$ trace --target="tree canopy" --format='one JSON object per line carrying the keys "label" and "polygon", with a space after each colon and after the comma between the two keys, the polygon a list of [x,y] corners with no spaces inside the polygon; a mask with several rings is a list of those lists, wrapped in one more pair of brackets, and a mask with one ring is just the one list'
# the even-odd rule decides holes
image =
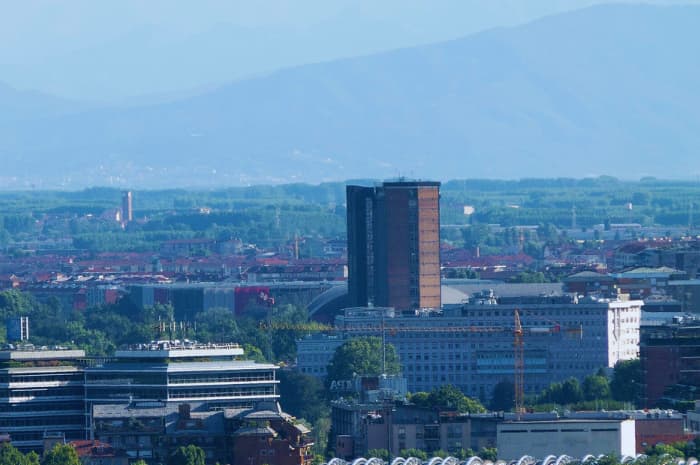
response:
{"label": "tree canopy", "polygon": [[168,463],[170,465],[205,465],[205,455],[204,450],[197,446],[192,444],[185,446],[180,446],[172,454]]}
{"label": "tree canopy", "polygon": [[314,423],[321,417],[328,414],[328,409],[325,403],[325,395],[323,383],[318,379],[312,376],[292,370],[279,370],[280,390],[280,401],[284,410],[298,418],[302,418],[310,422]]}
{"label": "tree canopy", "polygon": [[0,465],[38,465],[39,463],[38,455],[36,453],[32,453],[25,455],[18,451],[15,447],[8,443],[3,443],[0,447]]}
{"label": "tree canopy", "polygon": [[41,462],[41,465],[81,465],[79,457],[75,449],[71,445],[65,444],[56,444],[50,451],[46,452]]}
{"label": "tree canopy", "polygon": [[627,402],[638,402],[641,393],[642,377],[641,363],[639,359],[620,361],[615,365],[612,380],[610,384],[610,388],[612,395],[615,400]]}
{"label": "tree canopy", "polygon": [[385,344],[382,351],[382,340],[377,337],[361,337],[351,339],[336,349],[327,369],[327,382],[335,380],[350,380],[355,375],[377,376],[382,374],[383,362],[383,351],[385,354],[385,373],[391,375],[400,373],[400,363],[395,347],[391,344]]}
{"label": "tree canopy", "polygon": [[417,406],[436,409],[453,410],[463,413],[481,413],[486,412],[486,408],[477,400],[471,398],[463,394],[459,389],[452,385],[443,385],[438,388],[433,389],[430,393],[419,392],[412,395],[409,400]]}
{"label": "tree canopy", "polygon": [[584,399],[588,401],[604,399],[609,399],[611,396],[611,392],[609,383],[607,377],[599,375],[590,375],[585,378],[582,386]]}
{"label": "tree canopy", "polygon": [[492,398],[490,406],[493,411],[510,411],[514,406],[514,383],[510,380],[505,379],[498,382],[494,387]]}

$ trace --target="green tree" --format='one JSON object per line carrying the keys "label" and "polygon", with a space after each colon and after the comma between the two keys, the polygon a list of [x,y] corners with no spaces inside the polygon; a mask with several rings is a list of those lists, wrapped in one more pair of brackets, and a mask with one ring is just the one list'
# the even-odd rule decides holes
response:
{"label": "green tree", "polygon": [[615,454],[607,454],[600,458],[599,458],[595,461],[596,465],[620,465],[621,463],[619,457]]}
{"label": "green tree", "polygon": [[4,317],[23,315],[27,315],[32,311],[34,304],[32,297],[30,295],[17,290],[8,290],[6,291],[0,292],[0,311]]}
{"label": "green tree", "polygon": [[168,462],[169,465],[205,465],[205,455],[204,450],[197,446],[191,444],[187,446],[181,446],[176,449],[171,456]]}
{"label": "green tree", "polygon": [[427,452],[419,449],[412,448],[410,449],[404,449],[400,450],[399,455],[405,458],[411,457],[415,457],[423,461],[427,461],[428,457]]}
{"label": "green tree", "polygon": [[578,379],[572,377],[566,380],[562,384],[562,404],[572,404],[583,400],[583,392],[580,384]]}
{"label": "green tree", "polygon": [[481,459],[485,460],[489,460],[493,462],[496,462],[497,458],[497,449],[495,448],[482,447],[478,452],[477,454]]}
{"label": "green tree", "polygon": [[229,342],[235,340],[239,332],[239,328],[234,315],[231,310],[224,308],[212,308],[201,312],[196,315],[195,319],[197,326],[197,337],[210,342]]}
{"label": "green tree", "polygon": [[514,405],[514,383],[509,380],[505,379],[500,381],[494,386],[491,404],[490,406],[493,411],[510,411]]}
{"label": "green tree", "polygon": [[537,403],[541,404],[552,403],[560,405],[574,404],[583,400],[583,392],[577,379],[573,378],[569,378],[562,383],[553,383],[537,398]]}
{"label": "green tree", "polygon": [[417,392],[409,395],[409,401],[419,406],[429,406],[429,398],[430,394],[427,392]]}
{"label": "green tree", "polygon": [[584,398],[589,401],[594,400],[602,400],[609,399],[611,395],[608,379],[604,376],[594,375],[589,375],[584,380],[582,388]]}
{"label": "green tree", "polygon": [[[645,450],[645,454],[649,456],[661,456],[666,454],[672,457],[678,457],[682,458],[685,457],[685,452],[679,448],[674,444],[656,444],[656,445]],[[681,448],[684,448],[684,445],[680,444]]]}
{"label": "green tree", "polygon": [[527,271],[523,271],[512,277],[507,281],[513,283],[544,283],[549,282],[545,275],[541,272]]}
{"label": "green tree", "polygon": [[81,465],[79,457],[76,451],[72,446],[65,444],[56,444],[50,451],[45,454],[41,462],[41,465]]}
{"label": "green tree", "polygon": [[15,447],[8,443],[3,443],[0,447],[0,465],[30,465],[30,463],[25,455],[18,451]]}
{"label": "green tree", "polygon": [[477,400],[471,398],[463,394],[459,389],[452,385],[443,385],[438,388],[434,389],[428,394],[419,392],[412,395],[410,399],[414,404],[420,407],[438,409],[455,410],[462,413],[481,413],[486,412],[486,408]]}
{"label": "green tree", "polygon": [[248,343],[243,344],[244,356],[245,360],[252,360],[256,362],[263,363],[267,362],[266,358],[260,348]]}
{"label": "green tree", "polygon": [[329,408],[325,400],[325,395],[323,383],[315,377],[291,370],[279,370],[280,401],[284,410],[298,418],[302,418],[314,424],[320,417],[329,415]]}
{"label": "green tree", "polygon": [[[327,369],[327,384],[335,380],[347,380],[352,379],[354,375],[363,375],[376,376],[382,374],[383,357],[382,340],[378,337],[361,337],[351,339],[336,349]],[[399,358],[393,345],[386,343],[384,349],[386,361],[385,373],[391,375],[400,373]]]}
{"label": "green tree", "polygon": [[627,402],[636,402],[641,392],[642,378],[641,364],[638,358],[633,360],[620,361],[615,365],[612,379],[610,386],[612,397],[616,400]]}
{"label": "green tree", "polygon": [[34,451],[31,451],[25,455],[26,465],[40,465],[40,458],[38,454]]}
{"label": "green tree", "polygon": [[[272,337],[271,344],[276,360],[290,361],[296,359],[296,340],[304,335],[303,331],[282,330],[272,331]],[[292,325],[299,325],[307,323],[308,319],[308,313],[304,307],[292,304],[284,304],[273,307],[270,317],[272,321]]]}
{"label": "green tree", "polygon": [[463,230],[463,236],[464,244],[465,248],[474,248],[486,242],[490,234],[490,229],[488,225],[475,223],[468,227]]}
{"label": "green tree", "polygon": [[389,460],[389,452],[387,449],[381,448],[383,449],[370,449],[369,448],[367,457],[375,457],[380,458],[385,461],[385,462]]}

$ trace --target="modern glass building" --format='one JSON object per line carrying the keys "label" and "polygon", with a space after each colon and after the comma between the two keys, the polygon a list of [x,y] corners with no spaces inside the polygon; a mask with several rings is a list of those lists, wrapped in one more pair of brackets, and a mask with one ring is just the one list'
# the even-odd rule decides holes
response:
{"label": "modern glass building", "polygon": [[84,402],[83,365],[86,354],[81,350],[49,349],[38,349],[28,345],[16,348],[0,351],[0,431],[8,433],[14,446],[23,451],[42,450],[44,435],[55,433],[63,433],[66,440],[84,439],[86,435],[86,415]]}
{"label": "modern glass building", "polygon": [[117,351],[113,357],[105,359],[87,358],[83,350],[50,349],[27,346],[0,351],[0,431],[8,433],[13,445],[23,451],[42,451],[45,437],[60,435],[68,440],[89,439],[93,432],[92,407],[96,404],[124,404],[156,402],[170,406],[193,402],[202,403],[205,409],[216,410],[228,407],[237,408],[249,408],[261,401],[278,399],[275,365],[243,360],[244,350],[236,344],[202,344],[186,341],[158,341]]}
{"label": "modern glass building", "polygon": [[186,342],[159,341],[149,344],[142,344],[123,350],[116,351],[114,358],[86,370],[85,377],[86,400],[89,404],[140,401],[160,401],[169,403],[188,402],[206,402],[211,408],[251,406],[262,400],[275,400],[279,397],[276,388],[278,381],[275,375],[276,366],[238,359],[244,355],[242,348],[236,344],[201,344]]}

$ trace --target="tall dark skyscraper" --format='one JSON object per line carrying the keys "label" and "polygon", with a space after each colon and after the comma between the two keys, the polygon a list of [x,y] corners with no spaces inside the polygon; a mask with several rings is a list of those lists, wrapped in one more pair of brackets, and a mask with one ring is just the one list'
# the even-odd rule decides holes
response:
{"label": "tall dark skyscraper", "polygon": [[421,308],[439,308],[441,304],[440,283],[439,182],[411,181],[385,182],[377,187],[350,186],[346,187],[347,205],[348,258],[349,281],[348,286],[351,306],[390,306],[401,310]]}

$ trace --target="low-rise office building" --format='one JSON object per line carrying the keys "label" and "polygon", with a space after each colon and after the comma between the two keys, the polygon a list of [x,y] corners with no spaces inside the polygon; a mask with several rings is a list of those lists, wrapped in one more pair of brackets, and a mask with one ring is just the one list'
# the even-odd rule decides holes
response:
{"label": "low-rise office building", "polygon": [[206,404],[168,404],[164,402],[131,402],[133,403],[94,405],[92,409],[94,436],[100,440],[111,444],[115,448],[122,449],[131,460],[142,459],[148,462],[158,463],[165,462],[172,452],[180,446],[193,444],[203,449],[207,463],[213,463],[228,456],[230,452],[226,440],[223,419],[223,412],[208,410]]}
{"label": "low-rise office building", "polygon": [[502,414],[462,414],[452,411],[441,411],[393,401],[375,402],[357,402],[350,400],[333,401],[331,415],[335,455],[347,460],[367,455],[371,449],[387,449],[393,457],[400,455],[404,450],[413,449],[423,450],[429,453],[441,450],[456,455],[469,448],[476,450],[486,447],[496,447],[496,428],[498,423],[503,420]]}
{"label": "low-rise office building", "polygon": [[84,406],[83,364],[85,357],[84,351],[76,350],[37,348],[27,345],[0,351],[0,431],[9,434],[13,445],[24,452],[32,450],[42,450],[44,435],[56,432],[62,433],[67,440],[85,439],[88,423]]}
{"label": "low-rise office building", "polygon": [[186,342],[161,341],[149,344],[142,344],[117,351],[113,359],[87,369],[85,375],[85,389],[86,401],[90,404],[142,401],[156,401],[170,403],[205,402],[211,407],[250,407],[261,401],[278,399],[276,372],[277,366],[238,359],[244,355],[243,349],[236,344],[201,344]]}
{"label": "low-rise office building", "polygon": [[279,397],[277,391],[276,366],[241,359],[245,353],[237,344],[200,344],[187,341],[181,342],[160,341],[117,351],[112,358],[88,358],[82,350],[36,348],[30,345],[0,351],[0,431],[8,433],[13,444],[22,451],[42,451],[47,437],[55,435],[66,441],[90,439],[95,427],[94,406],[106,404],[139,405],[162,405],[176,411],[182,404],[199,403],[202,410],[211,411],[226,408],[250,408],[262,401],[276,401]]}
{"label": "low-rise office building", "polygon": [[613,453],[619,457],[636,455],[635,430],[635,420],[627,417],[623,418],[581,419],[572,418],[537,420],[504,421],[497,426],[497,447],[499,460],[515,460],[524,455],[528,455],[540,460],[550,455],[567,455],[579,459],[587,456]]}

